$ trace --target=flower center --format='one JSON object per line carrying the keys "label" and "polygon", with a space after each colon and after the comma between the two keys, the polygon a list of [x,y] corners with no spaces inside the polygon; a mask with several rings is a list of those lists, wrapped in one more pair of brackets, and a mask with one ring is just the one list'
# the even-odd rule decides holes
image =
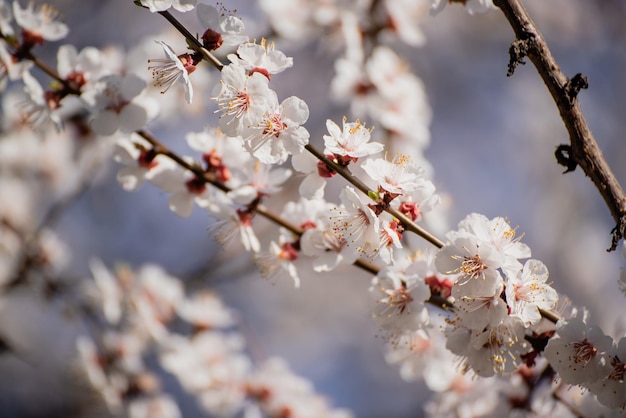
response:
{"label": "flower center", "polygon": [[458,271],[463,273],[470,278],[475,279],[481,276],[484,277],[483,271],[488,268],[481,260],[479,255],[477,254],[469,258],[468,256],[460,257],[463,260]]}
{"label": "flower center", "polygon": [[586,364],[593,359],[593,358],[597,353],[598,350],[594,346],[586,337],[582,342],[577,342],[573,343],[574,352],[573,359],[575,363],[582,363]]}
{"label": "flower center", "polygon": [[388,294],[388,303],[389,307],[396,310],[399,314],[403,314],[407,308],[410,303],[414,300],[410,294],[404,281],[399,289],[389,290],[384,291]]}

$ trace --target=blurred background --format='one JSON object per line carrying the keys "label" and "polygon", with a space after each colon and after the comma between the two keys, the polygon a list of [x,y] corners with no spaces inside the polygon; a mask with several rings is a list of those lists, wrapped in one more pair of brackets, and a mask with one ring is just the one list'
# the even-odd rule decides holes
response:
{"label": "blurred background", "polygon": [[[514,33],[498,11],[470,17],[461,6],[452,4],[436,17],[424,15],[421,26],[427,41],[423,47],[393,46],[423,80],[433,112],[430,147],[425,152],[434,169],[434,182],[444,198],[450,228],[471,212],[507,217],[533,251],[533,257],[545,262],[558,293],[569,296],[575,305],[587,307],[606,332],[617,338],[624,335],[626,301],[617,286],[620,267],[626,266],[620,252],[607,253],[613,221],[598,191],[579,169],[564,176],[554,157],[555,147],[569,141],[555,105],[532,65],[519,66],[513,77],[507,78],[508,49]],[[286,358],[296,372],[310,379],[334,406],[351,409],[357,417],[420,417],[422,403],[431,396],[422,384],[402,382],[396,367],[385,363],[383,341],[376,337],[376,327],[370,318],[369,275],[352,268],[304,279],[301,288],[295,289],[288,278],[272,282],[259,277],[250,255],[216,245],[206,231],[212,220],[197,207],[190,219],[180,219],[168,210],[165,194],[147,183],[134,193],[124,192],[115,179],[117,165],[111,161],[96,184],[65,210],[54,228],[72,251],[68,277],[89,277],[88,260],[95,256],[111,267],[121,262],[135,266],[156,261],[172,274],[186,279],[190,288],[216,288],[227,304],[239,312],[243,331],[255,359],[276,355]],[[589,125],[619,181],[626,185],[626,26],[626,3],[573,0],[525,0],[525,4],[566,75],[581,73],[589,78],[589,89],[579,95]],[[0,416],[52,416],[80,397],[80,388],[62,384],[73,334],[47,307],[33,309],[27,298],[2,307],[0,327],[23,351],[26,358],[0,357]],[[59,0],[49,2],[60,10],[71,31],[66,41],[78,47],[120,45],[129,52],[138,42],[168,30],[167,21],[133,5],[131,1]],[[293,43],[274,38],[278,48],[294,58],[294,67],[271,80],[281,99],[294,94],[308,102],[312,114],[307,125],[313,143],[321,146],[327,117],[337,121],[350,110],[329,100],[327,94],[336,56],[325,37]],[[215,123],[209,92],[195,91],[208,105],[195,119],[156,123],[152,132],[175,149],[185,152],[184,134]],[[251,39],[271,33],[267,20],[256,1],[243,0],[221,2],[244,20]],[[166,387],[177,396],[184,416],[205,416],[172,378]],[[276,237],[272,226],[259,222],[265,242]],[[193,14],[181,16],[193,31],[202,31]],[[328,193],[338,195],[343,183],[336,179]],[[40,55],[50,63],[55,59],[42,50]]]}

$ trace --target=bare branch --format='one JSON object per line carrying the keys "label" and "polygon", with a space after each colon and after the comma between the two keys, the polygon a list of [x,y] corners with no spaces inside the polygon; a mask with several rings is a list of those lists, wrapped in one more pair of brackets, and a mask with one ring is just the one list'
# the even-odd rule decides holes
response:
{"label": "bare branch", "polygon": [[[514,31],[517,38],[510,50],[511,58],[508,75],[512,75],[517,65],[523,62],[524,55],[528,57],[535,67],[553,97],[570,138],[567,159],[558,162],[567,167],[567,171],[572,171],[577,164],[592,181],[604,199],[617,225],[612,231],[612,245],[607,251],[615,250],[620,239],[624,238],[626,231],[626,197],[622,188],[604,158],[590,130],[581,110],[577,97],[579,91],[587,87],[587,79],[580,74],[575,75],[571,80],[566,77],[558,66],[545,41],[519,0],[493,0],[494,4],[501,9]],[[557,148],[557,160],[563,156],[564,146]]]}

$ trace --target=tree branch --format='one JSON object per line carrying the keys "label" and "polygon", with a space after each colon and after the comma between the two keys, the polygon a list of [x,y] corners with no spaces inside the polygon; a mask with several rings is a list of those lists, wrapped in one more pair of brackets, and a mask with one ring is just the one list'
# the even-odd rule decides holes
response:
{"label": "tree branch", "polygon": [[501,9],[514,31],[517,39],[512,45],[510,51],[511,58],[508,75],[512,75],[517,65],[523,62],[524,55],[528,57],[535,67],[553,97],[570,138],[568,161],[562,160],[558,162],[566,166],[568,171],[572,171],[577,164],[592,181],[604,199],[616,223],[615,227],[612,231],[612,245],[607,251],[615,250],[620,239],[624,238],[626,231],[626,197],[622,188],[604,158],[590,130],[581,110],[577,95],[580,90],[587,87],[587,79],[580,74],[575,75],[571,80],[566,77],[558,66],[545,41],[519,0],[493,0],[494,4]]}

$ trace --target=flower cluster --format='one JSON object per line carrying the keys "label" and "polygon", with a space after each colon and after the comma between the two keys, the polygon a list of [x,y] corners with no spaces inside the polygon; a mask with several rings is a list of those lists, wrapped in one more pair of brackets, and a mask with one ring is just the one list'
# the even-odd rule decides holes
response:
{"label": "flower cluster", "polygon": [[556,291],[547,284],[548,272],[544,264],[539,260],[529,259],[522,265],[520,261],[531,256],[529,247],[515,238],[516,233],[503,218],[498,217],[490,220],[482,215],[472,214],[459,223],[459,229],[448,234],[449,243],[444,246],[437,255],[435,262],[438,270],[453,277],[452,295],[455,300],[455,315],[449,322],[447,347],[454,353],[462,357],[465,368],[485,377],[512,371],[520,364],[522,355],[527,355],[532,348],[525,340],[527,330],[536,334],[541,320],[540,310],[548,311],[555,308],[558,298]]}
{"label": "flower cluster", "polygon": [[[170,33],[141,43],[132,53],[88,47],[80,51],[68,44],[58,47],[56,70],[44,65],[33,53],[35,46],[63,39],[69,31],[51,8],[0,3],[0,56],[3,133],[0,143],[0,194],[12,197],[0,209],[0,283],[8,290],[29,284],[47,299],[66,294],[58,275],[69,258],[64,245],[46,226],[68,198],[77,197],[104,162],[111,158],[119,164],[116,176],[123,190],[134,191],[148,181],[166,194],[169,210],[184,218],[199,209],[214,219],[208,231],[222,246],[238,239],[266,278],[290,277],[296,287],[305,288],[309,277],[353,264],[370,273],[371,316],[387,346],[387,361],[400,364],[400,374],[409,381],[421,377],[436,394],[424,409],[429,416],[565,415],[593,400],[616,410],[625,408],[626,337],[615,341],[588,320],[585,311],[564,312],[564,303],[550,283],[547,266],[535,258],[505,218],[470,214],[441,242],[426,230],[441,200],[433,182],[433,171],[423,153],[429,142],[431,112],[422,82],[385,40],[394,39],[415,47],[426,42],[417,22],[429,12],[438,14],[447,3],[462,3],[471,15],[495,8],[491,0],[413,2],[404,0],[342,2],[261,0],[275,33],[299,40],[318,34],[334,41],[336,59],[329,94],[362,118],[326,119],[326,133],[314,139],[305,126],[311,113],[305,101],[293,95],[279,100],[276,75],[292,67],[294,60],[265,38],[250,43],[243,21],[231,12],[191,0],[141,0],[135,3],[167,17],[186,38],[186,51],[178,54],[172,46],[182,38]],[[333,410],[305,379],[295,375],[281,358],[253,362],[235,316],[212,291],[188,294],[181,281],[155,265],[109,271],[100,260],[90,262],[93,280],[83,281],[72,294],[72,312],[82,316],[83,329],[75,343],[79,370],[112,414],[134,417],[180,417],[182,413],[146,360],[151,358],[210,414],[218,416],[347,417],[349,412]],[[147,130],[170,119],[205,111],[209,105],[218,118],[215,125],[183,135],[193,156],[169,149]],[[187,34],[169,12],[195,11],[203,30],[195,38]],[[257,221],[261,216],[279,226],[274,233],[258,234]],[[38,67],[54,79],[46,91],[34,73]],[[183,95],[188,105],[183,108],[165,96]],[[22,80],[20,93],[8,90],[11,83]],[[218,80],[206,69],[208,63],[220,71]],[[424,238],[433,248],[410,238],[410,234]],[[589,390],[581,395],[571,389],[575,384]],[[223,64],[214,53],[228,58]],[[53,204],[41,205],[47,196]],[[296,197],[283,193],[298,190]]]}
{"label": "flower cluster", "polygon": [[[204,410],[213,415],[232,416],[243,410],[259,410],[276,417],[286,410],[311,412],[320,417],[349,417],[348,412],[331,409],[323,398],[317,395],[308,381],[293,374],[282,360],[275,358],[256,366],[247,354],[243,336],[236,329],[237,322],[235,313],[226,307],[216,294],[208,292],[187,296],[182,288],[180,280],[169,275],[156,265],[146,265],[135,272],[124,266],[112,274],[100,261],[93,260],[91,264],[94,280],[85,284],[83,309],[90,310],[93,326],[91,335],[78,336],[77,345],[80,358],[80,368],[96,394],[102,397],[111,412],[132,417],[178,417],[182,415],[175,401],[162,391],[159,376],[146,370],[145,359],[150,353],[155,353],[162,368],[176,377],[184,389],[195,396]],[[184,323],[189,332],[174,331],[176,320]]]}

